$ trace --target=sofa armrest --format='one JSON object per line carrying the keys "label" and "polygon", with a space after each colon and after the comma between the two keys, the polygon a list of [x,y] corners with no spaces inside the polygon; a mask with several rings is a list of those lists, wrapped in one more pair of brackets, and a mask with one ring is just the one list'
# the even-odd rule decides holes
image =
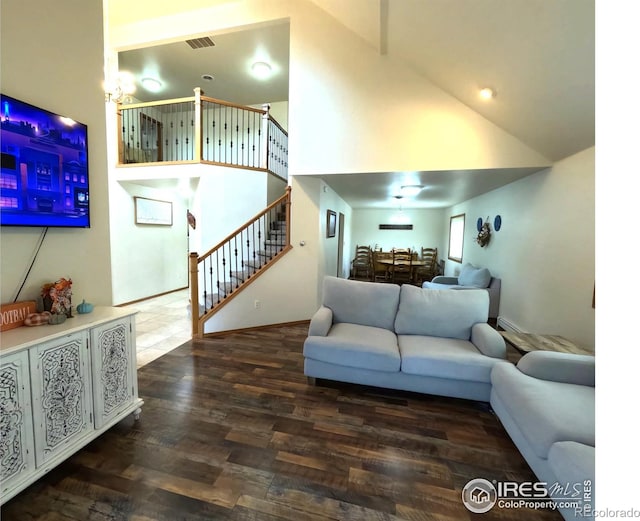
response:
{"label": "sofa armrest", "polygon": [[482,353],[487,356],[494,358],[506,359],[506,345],[502,336],[492,327],[487,323],[477,323],[472,326],[471,333],[471,341],[478,349]]}
{"label": "sofa armrest", "polygon": [[458,279],[457,277],[445,276],[440,275],[435,277],[431,280],[431,282],[436,283],[453,285],[457,285],[458,283]]}
{"label": "sofa armrest", "polygon": [[331,309],[325,306],[321,306],[314,314],[310,322],[308,334],[310,336],[327,336],[328,333],[333,323],[333,313]]}
{"label": "sofa armrest", "polygon": [[518,369],[523,373],[536,378],[563,383],[568,383],[595,387],[595,357],[588,355],[581,355],[547,351],[534,351],[524,355],[519,361],[517,365]]}

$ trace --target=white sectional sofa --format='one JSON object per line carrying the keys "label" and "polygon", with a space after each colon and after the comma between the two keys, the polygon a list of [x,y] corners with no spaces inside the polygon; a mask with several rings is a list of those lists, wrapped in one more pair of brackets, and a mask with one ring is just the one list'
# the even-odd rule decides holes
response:
{"label": "white sectional sofa", "polygon": [[303,352],[305,376],[489,402],[491,388],[490,373],[495,364],[507,364],[504,339],[488,323],[489,296],[485,290],[453,291],[435,291],[408,285],[383,284],[326,277],[323,282],[323,304],[312,318]]}
{"label": "white sectional sofa", "polygon": [[[305,376],[489,402],[509,435],[539,480],[546,482],[556,499],[574,501],[595,494],[595,357],[542,351],[528,353],[515,365],[505,360],[506,348],[501,335],[488,324],[489,294],[486,290],[445,291],[419,288],[409,285],[378,284],[326,277],[324,281],[322,305],[312,318],[303,351]],[[586,508],[579,513],[572,508],[558,508],[566,520],[593,519],[588,510],[594,503],[580,502]]]}
{"label": "white sectional sofa", "polygon": [[593,519],[589,511],[595,507],[593,500],[595,493],[595,360],[593,356],[540,351],[533,351],[521,358],[517,365],[505,364],[492,370],[492,388],[490,402],[493,409],[513,441],[540,481],[547,482],[547,490],[557,490],[551,495],[561,503],[579,502],[578,510],[574,507],[558,508],[566,520]]}

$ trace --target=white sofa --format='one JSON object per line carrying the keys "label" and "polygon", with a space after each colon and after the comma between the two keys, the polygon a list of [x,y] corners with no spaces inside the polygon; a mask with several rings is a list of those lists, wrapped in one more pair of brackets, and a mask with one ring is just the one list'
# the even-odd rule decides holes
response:
{"label": "white sofa", "polygon": [[[557,482],[566,492],[551,493],[555,499],[569,502],[580,500],[579,511],[572,508],[558,508],[566,520],[593,519],[588,507],[594,508],[593,499],[595,492],[595,360],[593,356],[540,351],[534,351],[521,358],[516,366],[508,364],[494,367],[491,374],[492,388],[490,402],[493,409],[513,441],[540,481],[547,482],[547,490]],[[584,501],[584,492],[591,492],[587,495],[592,501]]]}
{"label": "white sofa", "polygon": [[483,401],[489,402],[491,388],[490,375],[495,364],[507,364],[504,339],[487,322],[489,299],[487,291],[434,291],[407,285],[382,284],[325,277],[323,284],[323,298],[321,307],[312,318],[303,351],[305,376],[311,377]]}

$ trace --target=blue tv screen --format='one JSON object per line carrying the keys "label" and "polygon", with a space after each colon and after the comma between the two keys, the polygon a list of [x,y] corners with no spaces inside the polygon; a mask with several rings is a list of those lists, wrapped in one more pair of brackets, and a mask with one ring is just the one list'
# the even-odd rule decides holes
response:
{"label": "blue tv screen", "polygon": [[0,102],[0,146],[1,160],[0,183],[0,224],[4,226],[74,227],[88,228],[90,224],[87,125],[2,94]]}

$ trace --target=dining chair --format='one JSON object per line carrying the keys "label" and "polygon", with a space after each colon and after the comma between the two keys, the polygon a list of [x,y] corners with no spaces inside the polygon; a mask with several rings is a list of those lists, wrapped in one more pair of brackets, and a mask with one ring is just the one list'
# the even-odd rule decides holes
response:
{"label": "dining chair", "polygon": [[392,252],[391,279],[393,283],[411,282],[413,275],[413,254],[409,248],[394,248]]}
{"label": "dining chair", "polygon": [[375,251],[373,253],[373,272],[374,282],[387,282],[390,280],[391,266],[390,264],[381,262],[382,261],[388,261],[392,260],[392,256],[391,252]]}
{"label": "dining chair", "polygon": [[421,285],[426,280],[430,281],[437,273],[437,248],[430,248],[422,247],[421,252],[420,259],[423,264],[414,268],[414,282]]}
{"label": "dining chair", "polygon": [[351,279],[357,279],[362,277],[366,280],[371,281],[373,280],[373,261],[372,252],[370,246],[356,246],[355,256],[351,263]]}

